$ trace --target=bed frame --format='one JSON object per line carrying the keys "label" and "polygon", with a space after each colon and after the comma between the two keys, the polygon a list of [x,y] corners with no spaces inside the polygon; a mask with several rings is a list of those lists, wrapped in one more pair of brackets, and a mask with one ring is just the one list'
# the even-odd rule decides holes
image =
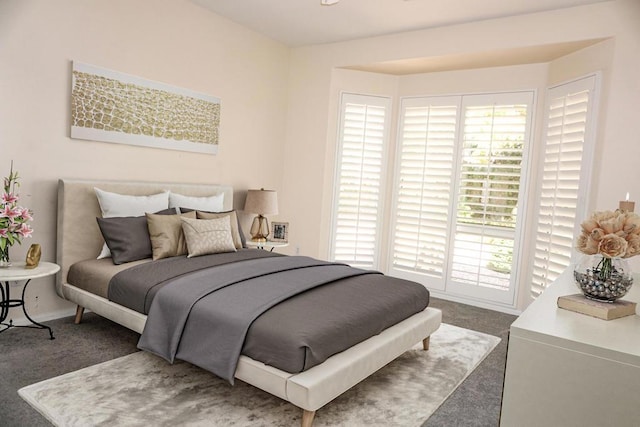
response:
{"label": "bed frame", "polygon": [[[428,349],[430,335],[437,330],[441,322],[441,312],[433,307],[425,310],[342,352],[331,357],[321,364],[301,373],[291,374],[264,364],[245,356],[240,357],[235,377],[243,381],[290,402],[302,409],[302,427],[311,427],[315,411],[381,368],[422,340],[424,350]],[[61,179],[58,186],[57,249],[57,262],[61,267],[56,284],[56,291],[61,297],[77,304],[76,323],[80,323],[85,308],[141,334],[146,321],[146,316],[83,290],[67,283],[67,273],[72,263],[97,256],[104,242],[95,219],[102,214],[93,187],[122,194],[147,195],[167,190],[190,196],[205,196],[225,192],[224,209],[233,209],[233,188],[226,185],[213,185],[103,181],[67,180]]]}

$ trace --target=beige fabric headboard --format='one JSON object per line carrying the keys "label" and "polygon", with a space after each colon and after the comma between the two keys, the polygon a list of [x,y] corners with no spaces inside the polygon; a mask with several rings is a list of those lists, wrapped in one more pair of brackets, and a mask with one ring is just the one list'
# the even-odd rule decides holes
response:
{"label": "beige fabric headboard", "polygon": [[228,185],[218,185],[139,182],[74,180],[60,179],[58,185],[57,240],[57,262],[61,267],[56,282],[56,290],[59,295],[66,299],[62,286],[66,281],[68,269],[73,263],[83,260],[97,257],[104,242],[95,218],[101,216],[100,208],[94,191],[94,187],[111,192],[130,195],[149,195],[168,190],[184,195],[195,196],[209,196],[224,193],[224,210],[233,210],[233,188]]}

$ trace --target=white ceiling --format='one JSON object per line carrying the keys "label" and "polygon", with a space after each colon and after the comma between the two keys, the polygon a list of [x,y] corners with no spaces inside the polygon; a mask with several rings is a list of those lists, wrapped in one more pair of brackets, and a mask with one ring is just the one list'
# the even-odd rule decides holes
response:
{"label": "white ceiling", "polygon": [[210,10],[233,21],[292,47],[341,41],[470,22],[564,8],[611,0],[340,0],[337,4],[330,6],[322,6],[320,0],[191,0]]}

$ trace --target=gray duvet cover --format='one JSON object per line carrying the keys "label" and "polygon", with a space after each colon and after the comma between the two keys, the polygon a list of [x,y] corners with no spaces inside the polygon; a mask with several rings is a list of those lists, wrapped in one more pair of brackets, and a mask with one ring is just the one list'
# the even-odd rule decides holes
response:
{"label": "gray duvet cover", "polygon": [[206,369],[233,384],[234,375],[245,337],[251,323],[268,309],[289,298],[310,289],[345,278],[378,273],[352,268],[346,265],[329,263],[306,257],[280,257],[255,260],[250,263],[236,263],[215,267],[175,279],[172,283],[159,290],[155,297],[142,335],[138,344],[139,348],[154,353],[173,363],[176,357]]}
{"label": "gray duvet cover", "polygon": [[[429,298],[428,292],[422,285],[378,274],[348,272],[349,277],[339,279],[331,278],[331,282],[285,299],[260,315],[252,322],[240,347],[242,354],[288,372],[300,372],[321,363],[329,357],[366,339],[426,308]],[[172,287],[176,287],[178,296],[197,276],[202,275],[199,286],[209,281],[203,277],[208,264],[221,265],[208,273],[219,278],[227,263],[236,264],[240,271],[251,270],[252,259],[275,258],[276,254],[254,250],[246,250],[231,254],[222,254],[189,259],[178,257],[140,265],[114,276],[109,293],[112,298],[133,298],[122,305],[136,306],[141,313],[162,289],[174,282],[173,276],[180,279]],[[215,325],[220,320],[210,315],[210,308],[199,308],[197,303],[188,318],[205,327],[184,328],[185,335],[177,341],[179,345],[172,350],[171,340],[160,341],[161,353],[169,354],[168,358],[177,357],[203,366],[211,362],[198,363],[183,355],[183,349],[196,348],[203,354],[212,353],[216,345],[215,340],[203,339],[194,331],[203,329],[208,333],[212,320]],[[234,368],[226,368],[228,373],[220,373],[232,381]],[[271,279],[276,288],[281,285],[274,275]],[[243,310],[247,309],[243,296],[239,305]],[[310,269],[307,273],[297,272],[302,276],[313,276]],[[187,273],[190,268],[196,268],[197,273]],[[126,292],[127,282],[132,282],[132,287]],[[174,311],[163,304],[163,311]],[[237,343],[232,352],[237,353]]]}

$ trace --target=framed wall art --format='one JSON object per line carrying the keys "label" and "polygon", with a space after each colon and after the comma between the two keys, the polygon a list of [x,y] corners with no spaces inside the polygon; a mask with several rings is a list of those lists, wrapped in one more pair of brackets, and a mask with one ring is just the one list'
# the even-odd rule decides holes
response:
{"label": "framed wall art", "polygon": [[220,116],[220,99],[193,91],[90,65],[73,61],[72,72],[71,117],[71,137],[77,139],[136,145],[148,147],[216,154],[218,149]]}

